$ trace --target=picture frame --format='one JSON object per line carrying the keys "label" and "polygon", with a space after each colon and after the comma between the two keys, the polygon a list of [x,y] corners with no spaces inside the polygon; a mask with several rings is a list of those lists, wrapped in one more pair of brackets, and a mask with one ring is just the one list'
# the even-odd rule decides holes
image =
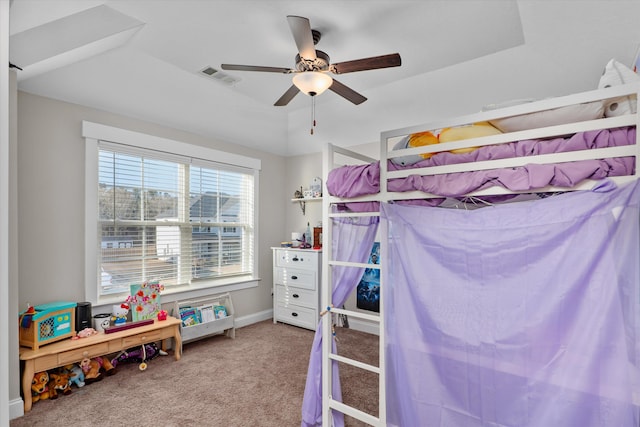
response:
{"label": "picture frame", "polygon": [[141,284],[130,284],[130,296],[127,300],[130,306],[131,315],[132,321],[152,319],[156,318],[161,309],[161,299],[160,294],[163,289],[163,286],[157,282],[145,282]]}

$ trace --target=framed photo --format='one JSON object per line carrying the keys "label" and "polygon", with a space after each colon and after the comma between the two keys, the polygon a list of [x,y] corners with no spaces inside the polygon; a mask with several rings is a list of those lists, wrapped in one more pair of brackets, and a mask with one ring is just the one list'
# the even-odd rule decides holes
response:
{"label": "framed photo", "polygon": [[[357,308],[377,312],[379,312],[380,290],[380,270],[377,268],[366,268],[360,281],[357,287]],[[374,242],[368,261],[369,264],[379,264],[380,258],[380,242]]]}

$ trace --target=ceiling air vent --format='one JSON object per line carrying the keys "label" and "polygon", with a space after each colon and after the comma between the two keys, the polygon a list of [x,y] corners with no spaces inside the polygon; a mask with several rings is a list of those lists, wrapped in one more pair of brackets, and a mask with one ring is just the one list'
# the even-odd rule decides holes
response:
{"label": "ceiling air vent", "polygon": [[220,82],[229,86],[231,86],[241,80],[233,77],[210,66],[208,66],[198,71],[201,75]]}

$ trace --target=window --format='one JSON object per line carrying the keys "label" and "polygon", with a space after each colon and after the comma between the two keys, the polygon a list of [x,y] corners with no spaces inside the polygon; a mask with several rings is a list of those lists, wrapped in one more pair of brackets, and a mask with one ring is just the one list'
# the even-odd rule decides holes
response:
{"label": "window", "polygon": [[[87,253],[94,253],[87,261],[87,277],[93,277],[95,301],[129,293],[129,284],[158,279],[168,292],[218,286],[255,279],[256,271],[255,191],[258,174],[259,161],[203,148],[85,122],[84,127],[87,140],[87,233],[93,230],[94,238],[87,237]],[[117,134],[100,137],[106,131]],[[230,165],[229,157],[237,162]]]}

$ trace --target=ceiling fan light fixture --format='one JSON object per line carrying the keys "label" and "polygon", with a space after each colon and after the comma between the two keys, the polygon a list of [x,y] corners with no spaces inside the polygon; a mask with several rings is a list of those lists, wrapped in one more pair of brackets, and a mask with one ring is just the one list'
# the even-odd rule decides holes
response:
{"label": "ceiling fan light fixture", "polygon": [[307,95],[312,96],[320,95],[332,85],[333,79],[328,75],[322,72],[314,71],[307,71],[296,74],[292,79],[293,83],[299,90]]}

